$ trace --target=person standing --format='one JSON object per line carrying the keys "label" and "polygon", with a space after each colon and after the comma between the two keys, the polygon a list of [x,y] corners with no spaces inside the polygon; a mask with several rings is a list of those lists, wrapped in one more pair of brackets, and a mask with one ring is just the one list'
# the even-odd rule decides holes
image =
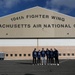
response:
{"label": "person standing", "polygon": [[49,56],[50,52],[48,48],[46,50],[46,55],[47,59],[46,64],[48,65],[50,62]]}
{"label": "person standing", "polygon": [[49,66],[51,63],[51,50],[49,50]]}
{"label": "person standing", "polygon": [[41,54],[40,49],[37,53],[37,62],[39,66],[41,63]]}
{"label": "person standing", "polygon": [[52,47],[50,52],[51,60],[51,65],[55,64],[54,63],[54,50],[53,52]]}
{"label": "person standing", "polygon": [[32,53],[33,61],[33,65],[36,65],[37,64],[36,60],[37,56],[37,52],[35,47]]}
{"label": "person standing", "polygon": [[59,66],[59,60],[58,56],[59,56],[58,50],[54,48],[54,54],[55,60],[55,64]]}
{"label": "person standing", "polygon": [[42,65],[46,65],[45,56],[46,52],[45,52],[44,48],[42,48],[41,55]]}

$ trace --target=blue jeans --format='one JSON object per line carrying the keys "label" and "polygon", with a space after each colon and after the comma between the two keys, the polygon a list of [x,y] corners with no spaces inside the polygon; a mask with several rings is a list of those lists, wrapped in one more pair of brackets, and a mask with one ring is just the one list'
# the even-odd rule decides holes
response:
{"label": "blue jeans", "polygon": [[46,65],[46,62],[45,57],[41,57],[42,63],[42,65]]}

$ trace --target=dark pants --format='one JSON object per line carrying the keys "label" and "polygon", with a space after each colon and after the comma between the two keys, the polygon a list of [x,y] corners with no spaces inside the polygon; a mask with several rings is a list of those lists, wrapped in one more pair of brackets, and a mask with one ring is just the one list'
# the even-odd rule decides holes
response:
{"label": "dark pants", "polygon": [[0,58],[0,60],[4,60],[4,58]]}
{"label": "dark pants", "polygon": [[36,57],[33,57],[33,63],[35,66],[36,62]]}
{"label": "dark pants", "polygon": [[55,63],[58,64],[59,64],[59,61],[58,57],[55,57]]}
{"label": "dark pants", "polygon": [[47,58],[47,64],[50,63],[50,59],[51,60],[48,56]]}
{"label": "dark pants", "polygon": [[39,64],[41,63],[41,59],[39,57],[37,60],[38,65]]}
{"label": "dark pants", "polygon": [[54,62],[54,58],[52,56],[51,58],[51,64],[55,63]]}

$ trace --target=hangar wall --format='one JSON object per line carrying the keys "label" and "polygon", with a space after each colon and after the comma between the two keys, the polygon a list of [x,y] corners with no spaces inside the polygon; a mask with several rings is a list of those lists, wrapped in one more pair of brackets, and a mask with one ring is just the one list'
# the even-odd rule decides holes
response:
{"label": "hangar wall", "polygon": [[[0,18],[0,52],[5,52],[5,60],[28,60],[32,59],[32,52],[34,48],[40,49],[44,47],[45,49],[47,48],[51,49],[50,48],[54,49],[54,48],[58,49],[59,53],[59,58],[62,59],[75,59],[75,18],[70,16],[65,15],[57,12],[40,7],[37,6],[26,10],[9,15],[5,16]],[[46,38],[47,39],[42,39],[42,38]],[[34,38],[36,39],[31,39]],[[60,39],[63,38],[65,39]],[[27,39],[28,38],[30,39]],[[38,38],[40,39],[37,39]]]}
{"label": "hangar wall", "polygon": [[51,49],[51,48],[54,49],[54,48],[58,49],[59,53],[59,58],[62,59],[75,59],[75,39],[37,39],[39,40],[35,39],[15,39],[11,40],[10,38],[10,40],[8,39],[6,40],[0,40],[0,52],[5,52],[5,60],[28,60],[32,59],[32,52],[34,48],[37,48],[38,51],[40,48],[40,51],[43,47],[46,51],[46,48]]}
{"label": "hangar wall", "polygon": [[[25,47],[26,46],[21,47],[23,46],[19,47],[19,46],[14,47],[10,46],[12,47],[0,47],[0,51],[5,52],[5,60],[28,60],[32,59],[32,52],[35,47],[37,48],[38,47],[34,46],[29,47],[31,46]],[[39,46],[38,49],[41,49],[43,47],[44,49],[48,48],[50,49],[53,48],[51,49],[55,48],[58,49],[59,53],[59,59],[75,59],[75,47],[74,46]]]}

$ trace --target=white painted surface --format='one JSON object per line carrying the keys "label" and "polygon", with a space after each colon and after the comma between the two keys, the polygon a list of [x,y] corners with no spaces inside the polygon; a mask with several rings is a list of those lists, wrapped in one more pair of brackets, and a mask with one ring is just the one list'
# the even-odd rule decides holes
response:
{"label": "white painted surface", "polygon": [[75,39],[43,39],[39,40],[39,45],[42,46],[75,46]]}
{"label": "white painted surface", "polygon": [[37,40],[35,39],[0,39],[0,46],[37,46]]}
{"label": "white painted surface", "polygon": [[[0,39],[0,46],[37,46],[37,39]],[[38,41],[38,45],[41,46],[75,46],[75,39],[39,39]]]}

